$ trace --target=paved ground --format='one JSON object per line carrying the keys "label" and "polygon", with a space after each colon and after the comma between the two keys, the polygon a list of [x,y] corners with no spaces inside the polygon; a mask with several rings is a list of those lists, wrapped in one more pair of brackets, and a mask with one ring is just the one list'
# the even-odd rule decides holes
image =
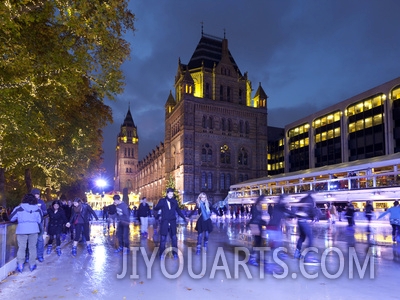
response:
{"label": "paved ground", "polygon": [[139,225],[131,223],[131,253],[127,255],[113,253],[116,241],[114,229],[108,230],[101,221],[92,225],[94,255],[88,255],[82,244],[78,248],[78,255],[74,257],[70,255],[71,243],[67,241],[62,244],[63,253],[60,258],[53,251],[50,255],[46,255],[44,263],[38,263],[38,269],[32,272],[26,267],[23,273],[15,273],[0,283],[0,296],[4,299],[103,299],[155,299],[160,296],[169,299],[265,299],[362,299],[400,299],[400,293],[397,288],[400,273],[399,268],[399,246],[391,242],[391,227],[385,223],[373,223],[368,231],[365,223],[357,224],[354,231],[348,230],[343,221],[332,225],[322,221],[312,225],[315,238],[314,245],[321,261],[321,265],[305,265],[300,261],[292,258],[298,236],[296,222],[289,221],[284,228],[284,246],[289,256],[283,260],[268,257],[267,270],[275,261],[274,268],[279,273],[271,274],[267,272],[264,266],[258,267],[245,264],[246,256],[251,245],[251,238],[242,220],[215,220],[214,230],[210,235],[208,252],[198,256],[194,253],[197,234],[194,228],[195,222],[179,227],[178,237],[179,259],[175,260],[169,256],[163,261],[159,260],[154,251],[159,238],[156,228],[150,226],[148,239],[140,238]]}

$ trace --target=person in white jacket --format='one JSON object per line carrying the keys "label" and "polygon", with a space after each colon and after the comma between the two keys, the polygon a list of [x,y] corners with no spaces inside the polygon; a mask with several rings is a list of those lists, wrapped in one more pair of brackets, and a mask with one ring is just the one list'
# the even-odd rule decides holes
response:
{"label": "person in white jacket", "polygon": [[41,223],[43,218],[42,212],[41,211],[37,204],[37,200],[35,196],[31,194],[26,194],[23,198],[21,204],[13,210],[10,216],[10,222],[18,222],[16,232],[18,246],[17,259],[17,271],[22,273],[25,260],[25,253],[27,244],[28,244],[29,254],[29,261],[30,270],[32,271],[36,269],[36,264],[37,250],[36,246]]}

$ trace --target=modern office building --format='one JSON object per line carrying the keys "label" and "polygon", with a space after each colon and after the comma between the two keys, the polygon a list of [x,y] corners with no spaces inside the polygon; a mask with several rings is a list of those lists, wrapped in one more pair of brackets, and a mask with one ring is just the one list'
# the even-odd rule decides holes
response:
{"label": "modern office building", "polygon": [[364,92],[285,126],[285,161],[284,165],[285,173],[348,162],[392,154],[400,151],[400,77],[399,77]]}

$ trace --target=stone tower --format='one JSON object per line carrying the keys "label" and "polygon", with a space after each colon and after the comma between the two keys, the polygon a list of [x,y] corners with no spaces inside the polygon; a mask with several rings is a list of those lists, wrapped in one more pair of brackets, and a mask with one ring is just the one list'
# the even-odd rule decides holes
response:
{"label": "stone tower", "polygon": [[138,189],[137,184],[137,175],[139,140],[137,132],[137,128],[134,122],[129,107],[128,111],[117,138],[115,171],[114,190],[121,192],[126,188],[128,192],[137,192]]}

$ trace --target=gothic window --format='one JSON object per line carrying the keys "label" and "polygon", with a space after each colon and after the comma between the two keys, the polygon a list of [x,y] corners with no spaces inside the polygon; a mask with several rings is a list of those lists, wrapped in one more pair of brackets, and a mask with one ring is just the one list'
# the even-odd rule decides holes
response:
{"label": "gothic window", "polygon": [[231,91],[230,87],[227,87],[227,101],[230,102],[231,102]]}
{"label": "gothic window", "polygon": [[230,158],[230,151],[229,147],[225,144],[220,148],[220,160],[221,164],[229,164],[231,163]]}
{"label": "gothic window", "polygon": [[250,133],[250,126],[248,121],[246,121],[245,124],[245,133],[248,134]]}
{"label": "gothic window", "polygon": [[203,116],[202,119],[202,127],[205,129],[207,127],[206,120],[207,120],[206,116]]}
{"label": "gothic window", "polygon": [[226,131],[226,122],[225,118],[222,118],[221,121],[221,129],[222,131]]}
{"label": "gothic window", "polygon": [[210,191],[212,188],[212,174],[210,171],[208,174],[207,181],[207,185],[209,186],[207,186]]}
{"label": "gothic window", "polygon": [[225,184],[225,188],[228,189],[230,188],[231,182],[231,176],[230,174],[226,174]]}
{"label": "gothic window", "polygon": [[213,129],[213,117],[209,117],[208,122],[208,127],[209,129]]}
{"label": "gothic window", "polygon": [[220,85],[220,101],[223,101],[223,85]]}
{"label": "gothic window", "polygon": [[206,83],[205,93],[205,97],[208,98],[210,98],[210,87],[209,83]]}
{"label": "gothic window", "polygon": [[212,160],[212,150],[209,144],[207,143],[202,146],[201,162],[211,162]]}
{"label": "gothic window", "polygon": [[243,98],[242,93],[243,95],[242,90],[243,89],[239,89],[238,98],[239,96],[239,104],[243,104]]}
{"label": "gothic window", "polygon": [[221,190],[225,190],[225,174],[221,173],[220,176],[220,188]]}
{"label": "gothic window", "polygon": [[243,182],[243,174],[239,174],[239,182]]}
{"label": "gothic window", "polygon": [[228,131],[231,132],[232,132],[233,128],[232,120],[230,119],[228,119]]}
{"label": "gothic window", "polygon": [[243,147],[241,148],[240,149],[238,155],[238,165],[248,165],[248,154],[245,148]]}
{"label": "gothic window", "polygon": [[206,162],[207,160],[207,151],[204,147],[202,150],[201,159],[202,162]]}
{"label": "gothic window", "polygon": [[241,134],[244,133],[244,124],[242,120],[239,122],[239,130]]}
{"label": "gothic window", "polygon": [[203,190],[207,188],[206,174],[207,173],[203,172],[201,174],[201,189],[203,189]]}

